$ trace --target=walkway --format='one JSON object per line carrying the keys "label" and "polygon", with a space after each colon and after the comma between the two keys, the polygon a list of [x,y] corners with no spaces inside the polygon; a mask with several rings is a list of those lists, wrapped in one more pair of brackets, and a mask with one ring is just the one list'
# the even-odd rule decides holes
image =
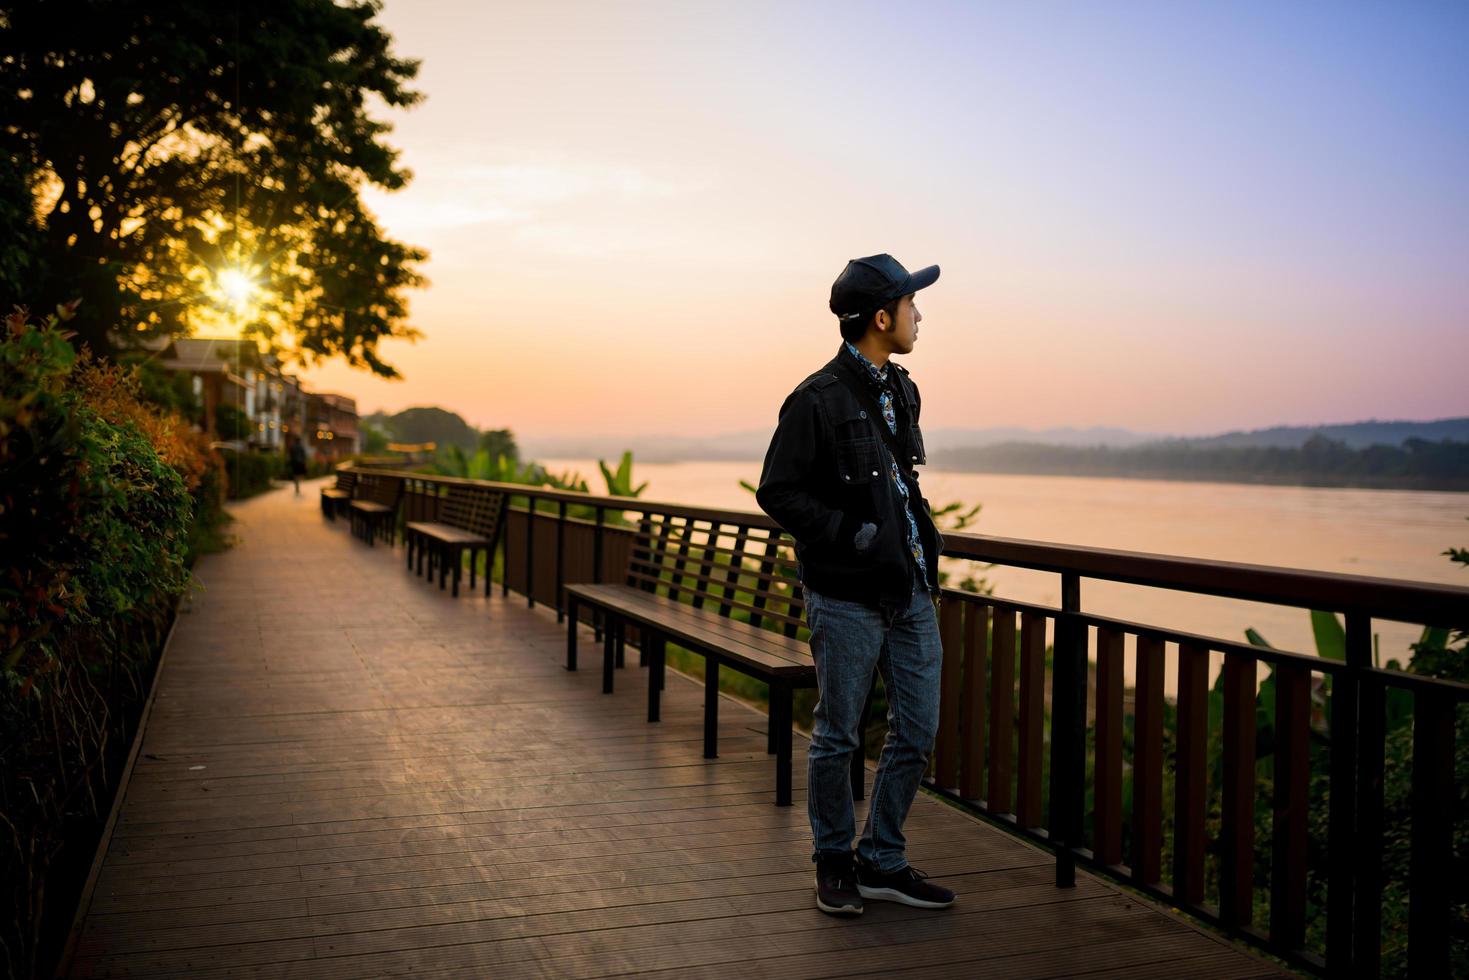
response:
{"label": "walkway", "polygon": [[1277,975],[1269,965],[1083,873],[1075,890],[1056,890],[1050,856],[922,795],[908,823],[912,862],[961,893],[954,909],[934,913],[874,902],[858,920],[836,920],[815,911],[802,783],[804,739],[796,738],[796,807],[776,809],[762,715],[733,706],[721,712],[721,759],[701,759],[702,690],[670,672],[662,723],[644,722],[645,687],[630,665],[613,697],[600,694],[600,670],[564,671],[564,632],[551,609],[528,609],[522,596],[451,599],[404,571],[401,549],[367,548],[319,516],[314,484],[299,498],[281,490],[239,506],[235,549],[200,562],[201,590],[178,621],[143,744],[70,967],[73,976],[147,975],[339,978],[392,975],[586,978],[636,973],[645,978],[885,976],[964,977],[1249,977]]}

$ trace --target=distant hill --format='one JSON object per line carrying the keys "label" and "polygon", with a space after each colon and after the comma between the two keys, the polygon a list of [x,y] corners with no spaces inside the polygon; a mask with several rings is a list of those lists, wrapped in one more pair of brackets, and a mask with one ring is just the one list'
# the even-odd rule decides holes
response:
{"label": "distant hill", "polygon": [[376,412],[363,418],[363,423],[387,434],[393,442],[408,443],[421,443],[432,442],[442,446],[455,445],[467,452],[473,452],[479,443],[480,434],[458,414],[438,407],[413,407],[391,415],[383,412]]}
{"label": "distant hill", "polygon": [[[1284,426],[1203,437],[1186,437],[1109,427],[1027,429],[1012,427],[926,429],[924,435],[931,465],[946,465],[957,451],[1013,444],[1059,447],[1105,447],[1118,449],[1148,446],[1215,448],[1299,448],[1315,435],[1358,449],[1373,445],[1403,446],[1409,439],[1469,441],[1469,417],[1432,421],[1375,421],[1317,426]],[[520,444],[529,458],[613,458],[629,448],[641,462],[762,460],[770,439],[772,429],[751,429],[692,437],[654,434],[521,437]]]}
{"label": "distant hill", "polygon": [[1370,421],[1309,427],[1297,426],[1282,426],[1246,431],[1234,431],[1211,437],[1181,437],[1164,440],[1165,444],[1187,445],[1204,448],[1255,448],[1260,447],[1299,448],[1314,436],[1321,436],[1359,450],[1373,445],[1402,446],[1411,438],[1433,442],[1448,441],[1469,442],[1469,416],[1422,422],[1414,421]]}
{"label": "distant hill", "polygon": [[950,471],[1065,476],[1102,476],[1119,478],[1454,491],[1469,491],[1469,441],[1408,439],[1400,446],[1378,444],[1357,448],[1315,433],[1302,446],[1202,446],[1180,441],[1156,442],[1128,448],[1050,446],[1031,443],[1013,443],[953,450],[929,459],[936,468]]}

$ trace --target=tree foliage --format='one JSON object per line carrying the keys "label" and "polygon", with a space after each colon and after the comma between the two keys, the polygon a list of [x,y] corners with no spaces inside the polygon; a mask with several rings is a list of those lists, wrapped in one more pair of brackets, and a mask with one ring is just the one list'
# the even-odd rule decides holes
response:
{"label": "tree foliage", "polygon": [[[387,237],[360,198],[365,185],[399,189],[410,177],[383,138],[389,126],[370,117],[368,105],[410,106],[421,97],[407,86],[419,66],[391,54],[389,35],[374,21],[378,3],[323,0],[267,0],[231,7],[151,0],[35,0],[0,6],[0,206],[0,294],[38,296],[47,304],[83,297],[74,328],[93,350],[108,350],[139,335],[180,333],[214,324],[238,325],[306,364],[337,355],[382,375],[397,374],[376,352],[381,339],[417,336],[406,323],[405,290],[422,282],[415,268],[426,253]],[[228,294],[230,275],[257,280],[254,295]]]}

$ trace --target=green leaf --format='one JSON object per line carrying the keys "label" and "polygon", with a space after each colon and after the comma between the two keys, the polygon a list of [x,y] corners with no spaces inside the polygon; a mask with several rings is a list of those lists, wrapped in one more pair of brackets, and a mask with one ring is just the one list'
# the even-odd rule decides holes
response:
{"label": "green leaf", "polygon": [[1334,613],[1315,610],[1311,610],[1311,620],[1318,656],[1335,661],[1345,661],[1345,630],[1339,618]]}
{"label": "green leaf", "polygon": [[1450,632],[1447,628],[1431,627],[1425,627],[1415,647],[1436,650],[1446,649]]}

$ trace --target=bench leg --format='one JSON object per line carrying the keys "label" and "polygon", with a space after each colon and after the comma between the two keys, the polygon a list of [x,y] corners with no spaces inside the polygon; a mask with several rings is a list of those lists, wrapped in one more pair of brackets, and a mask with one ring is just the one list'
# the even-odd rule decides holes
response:
{"label": "bench leg", "polygon": [[651,723],[660,721],[661,697],[661,668],[663,663],[665,639],[661,636],[645,634],[644,650],[648,652],[649,662],[648,685],[648,721]]}
{"label": "bench leg", "polygon": [[463,549],[456,547],[450,549],[453,556],[453,577],[452,596],[457,598],[459,594],[460,584],[462,576],[463,556]]}
{"label": "bench leg", "polygon": [[568,628],[566,667],[568,671],[577,671],[577,656],[578,628],[577,615],[578,609],[576,597],[568,596],[567,607]]}
{"label": "bench leg", "polygon": [[718,688],[719,666],[717,658],[711,654],[705,653],[705,700],[704,723],[704,758],[709,759],[717,758],[718,721]]}
{"label": "bench leg", "polygon": [[857,735],[858,745],[852,754],[850,762],[850,779],[853,801],[862,801],[865,797],[865,738],[877,681],[877,675],[875,672],[859,718]]}
{"label": "bench leg", "polygon": [[792,791],[792,691],[789,685],[772,683],[770,687],[770,718],[776,732],[776,806],[790,806]]}
{"label": "bench leg", "polygon": [[493,564],[494,556],[494,548],[485,548],[486,567],[484,579],[484,595],[487,599],[491,594]]}
{"label": "bench leg", "polygon": [[609,614],[604,620],[603,665],[603,694],[612,694],[614,687],[614,668],[615,650],[620,624],[614,625],[613,618]]}
{"label": "bench leg", "polygon": [[771,706],[767,720],[767,754],[774,755],[778,749],[777,741],[778,721],[773,707],[775,700],[775,685],[771,684],[769,688],[768,697]]}
{"label": "bench leg", "polygon": [[448,552],[449,550],[447,545],[440,545],[437,556],[439,564],[439,587],[442,592],[445,588],[447,583],[448,567]]}

